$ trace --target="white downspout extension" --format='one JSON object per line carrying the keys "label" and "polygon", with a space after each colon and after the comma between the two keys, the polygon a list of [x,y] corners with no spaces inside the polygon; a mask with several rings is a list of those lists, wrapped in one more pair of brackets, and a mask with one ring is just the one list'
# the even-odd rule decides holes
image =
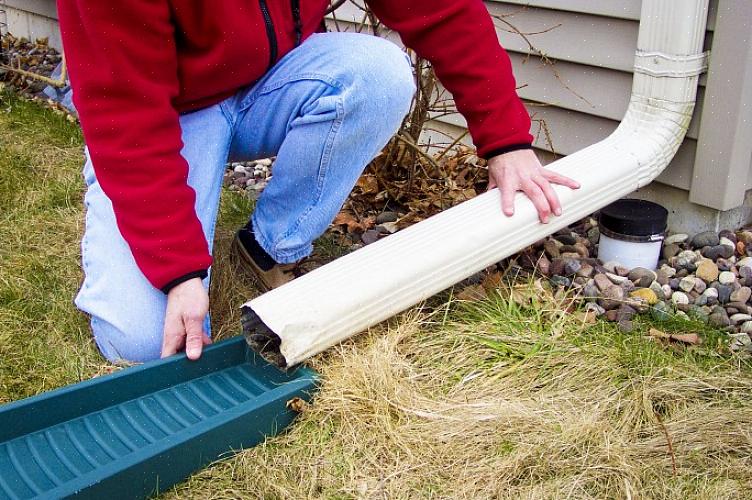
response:
{"label": "white downspout extension", "polygon": [[702,52],[707,20],[708,0],[643,0],[635,64],[632,95],[625,117],[614,133],[604,140],[555,162],[547,167],[582,183],[577,191],[555,187],[562,204],[563,215],[544,225],[538,222],[536,209],[524,195],[518,194],[515,203],[515,216],[508,218],[502,214],[498,189],[488,192],[330,263],[281,287],[253,299],[244,305],[246,327],[260,318],[270,342],[248,342],[277,365],[292,366],[410,307],[649,183],[668,165],[683,140],[693,113],[699,76],[706,67],[706,55]]}

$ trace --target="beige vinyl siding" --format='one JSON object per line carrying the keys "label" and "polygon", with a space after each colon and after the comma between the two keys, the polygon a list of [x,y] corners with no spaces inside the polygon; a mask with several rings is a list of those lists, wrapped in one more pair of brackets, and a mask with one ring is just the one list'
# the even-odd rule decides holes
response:
{"label": "beige vinyl siding", "polygon": [[752,188],[752,68],[752,3],[748,0],[721,0],[717,21],[719,29],[715,34],[715,47],[710,59],[708,96],[701,109],[704,126],[700,131],[698,141],[702,146],[697,153],[693,182],[689,198],[692,202],[722,210],[734,208],[744,199],[746,190]]}
{"label": "beige vinyl siding", "polygon": [[[607,1],[597,0],[506,0],[508,1],[486,1],[490,14],[501,16],[523,33],[539,33],[526,35],[532,44],[552,61],[553,65],[545,64],[536,56],[530,54],[529,45],[521,36],[497,21],[497,31],[500,42],[510,54],[522,98],[529,103],[529,111],[535,119],[544,120],[550,133],[550,145],[539,129],[539,125],[534,123],[532,132],[536,137],[535,146],[545,153],[570,154],[608,136],[617,126],[626,111],[632,86],[632,70],[639,26],[640,0]],[[685,190],[691,188],[700,125],[699,114],[703,107],[705,79],[703,75],[696,111],[686,140],[674,160],[657,181]],[[452,142],[442,134],[456,135],[464,132],[465,122],[460,115],[439,117],[427,136],[434,142]],[[362,20],[362,11],[352,5],[346,4],[335,13],[341,25],[352,29]],[[714,21],[718,0],[711,0],[710,22],[706,40],[706,50],[712,45]],[[399,41],[392,32],[387,37]],[[551,154],[543,154],[543,158],[550,158]]]}
{"label": "beige vinyl siding", "polygon": [[0,9],[5,10],[9,31],[15,35],[32,38],[45,37],[49,38],[50,45],[58,49],[63,49],[57,25],[57,16],[56,5],[53,0],[5,0],[0,2]]}
{"label": "beige vinyl siding", "polygon": [[4,2],[0,2],[0,5],[4,4],[6,7],[21,10],[51,19],[57,19],[57,14],[55,2],[50,0],[4,0]]}
{"label": "beige vinyl siding", "polygon": [[[570,12],[579,12],[601,16],[609,18],[634,20],[639,22],[641,4],[641,0],[523,0],[505,0],[504,3],[516,5],[522,7],[537,7]],[[716,13],[718,5],[717,1],[711,1],[709,8],[708,30],[714,30]],[[491,0],[492,3],[498,0]]]}

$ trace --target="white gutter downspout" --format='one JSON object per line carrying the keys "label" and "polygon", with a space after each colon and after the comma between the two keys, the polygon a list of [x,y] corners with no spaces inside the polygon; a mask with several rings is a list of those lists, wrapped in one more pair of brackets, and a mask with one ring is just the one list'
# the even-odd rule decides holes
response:
{"label": "white gutter downspout", "polygon": [[410,307],[649,183],[668,165],[683,140],[693,113],[699,76],[706,67],[706,57],[702,50],[706,27],[708,0],[643,0],[631,100],[623,121],[608,138],[551,164],[547,167],[579,181],[582,188],[573,191],[556,186],[564,214],[545,225],[538,222],[536,210],[525,196],[517,194],[515,216],[508,218],[502,214],[499,192],[495,189],[352,253],[246,303],[244,307],[244,328],[252,347],[280,366],[292,366]]}

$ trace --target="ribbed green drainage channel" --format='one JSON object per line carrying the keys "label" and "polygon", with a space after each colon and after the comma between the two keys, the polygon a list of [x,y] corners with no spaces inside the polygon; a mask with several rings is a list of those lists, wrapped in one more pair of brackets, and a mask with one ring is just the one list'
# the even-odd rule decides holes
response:
{"label": "ribbed green drainage channel", "polygon": [[242,336],[208,346],[199,361],[193,362],[181,355],[137,366],[0,407],[0,499],[57,498],[68,497],[91,498],[141,498],[163,491],[209,463],[243,448],[252,446],[284,429],[296,416],[286,403],[296,397],[309,400],[316,386],[316,373],[306,368],[284,373],[264,361],[250,350]]}

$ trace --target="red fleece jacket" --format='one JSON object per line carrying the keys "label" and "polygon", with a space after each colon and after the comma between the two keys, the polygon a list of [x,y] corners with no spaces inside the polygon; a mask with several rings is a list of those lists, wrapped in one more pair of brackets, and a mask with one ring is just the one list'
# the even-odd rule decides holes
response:
{"label": "red fleece jacket", "polygon": [[[188,165],[180,153],[182,146],[178,113],[214,104],[259,79],[268,69],[271,58],[277,60],[295,47],[296,35],[293,7],[299,3],[302,39],[314,33],[320,25],[329,0],[140,0],[118,1],[88,0],[58,0],[58,12],[75,102],[98,181],[112,202],[119,228],[142,272],[154,286],[165,291],[188,276],[203,275],[213,261],[194,209],[195,193],[187,184]],[[431,62],[441,82],[453,95],[458,109],[466,118],[479,154],[486,156],[532,142],[529,117],[516,93],[509,57],[499,45],[491,18],[481,0],[369,0],[369,4],[384,24],[398,32],[406,45]],[[268,33],[263,11],[265,6],[272,21],[273,33]]]}

